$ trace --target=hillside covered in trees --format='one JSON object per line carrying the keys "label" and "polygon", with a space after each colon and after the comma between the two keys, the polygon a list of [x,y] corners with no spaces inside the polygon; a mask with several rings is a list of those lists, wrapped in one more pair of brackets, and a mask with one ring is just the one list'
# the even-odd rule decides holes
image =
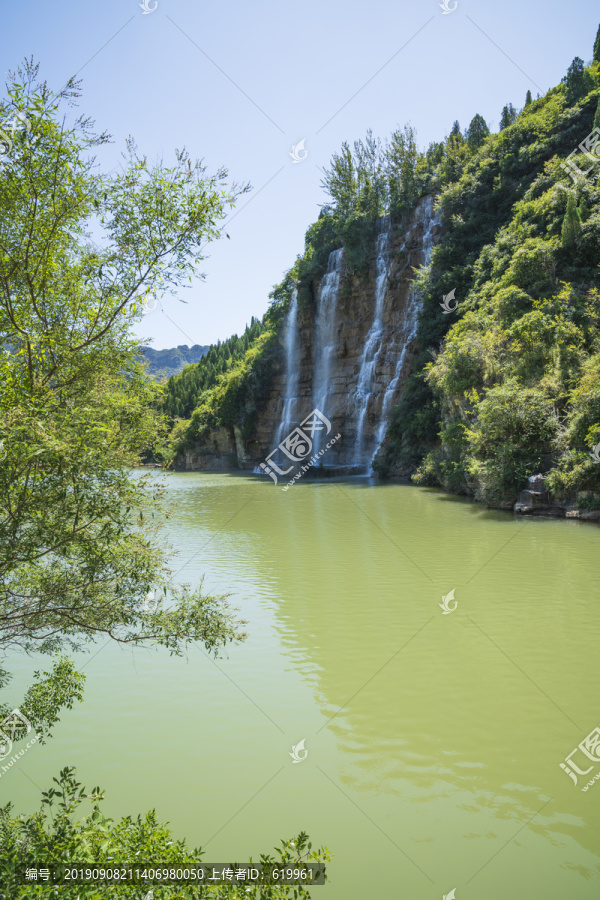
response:
{"label": "hillside covered in trees", "polygon": [[266,324],[253,316],[242,336],[233,335],[228,339],[205,348],[201,358],[196,364],[185,367],[184,371],[169,379],[164,398],[164,409],[171,419],[180,418],[188,419],[201,401],[203,393],[214,387],[220,379],[235,368],[235,364],[244,358],[249,349],[266,329]]}
{"label": "hillside covered in trees", "polygon": [[177,374],[187,366],[198,362],[206,352],[210,349],[209,345],[202,346],[197,344],[190,347],[186,345],[179,345],[175,348],[157,350],[149,346],[142,346],[141,351],[142,357],[147,364],[147,370],[153,377],[168,377]]}
{"label": "hillside covered in trees", "polygon": [[[575,58],[561,84],[536,101],[527,103],[514,122],[489,137],[452,183],[442,186],[438,202],[443,224],[442,238],[421,281],[423,305],[417,337],[419,356],[402,401],[393,418],[379,473],[413,473],[416,481],[470,494],[493,505],[512,503],[528,477],[542,470],[555,499],[573,498],[580,491],[600,492],[600,472],[590,452],[600,440],[600,192],[598,180],[600,169],[600,29],[591,66]],[[455,314],[444,315],[439,302],[453,289],[458,303]],[[598,507],[600,500],[588,496],[585,501]]]}
{"label": "hillside covered in trees", "polygon": [[[412,371],[374,468],[381,477],[412,476],[416,481],[471,495],[494,506],[512,503],[527,477],[542,470],[555,497],[571,497],[582,491],[600,493],[600,468],[589,453],[600,440],[600,187],[600,28],[589,64],[576,57],[561,83],[535,100],[528,91],[520,111],[508,102],[500,113],[498,132],[491,133],[483,117],[476,114],[465,130],[456,121],[447,137],[420,151],[411,125],[397,129],[384,143],[368,132],[365,139],[344,145],[325,171],[323,186],[329,198],[306,234],[305,250],[273,292],[270,310],[256,335],[249,336],[247,353],[230,360],[222,350],[220,367],[210,355],[169,382],[165,406],[171,417],[182,417],[176,432],[176,446],[191,445],[213,424],[235,424],[249,432],[277,352],[275,340],[295,287],[304,310],[314,302],[314,286],[323,277],[330,252],[343,245],[345,265],[356,278],[366,277],[379,217],[387,213],[400,229],[421,196],[434,194],[443,229],[429,266],[418,274],[422,304]],[[440,307],[443,297],[453,291],[458,306],[449,315]]]}

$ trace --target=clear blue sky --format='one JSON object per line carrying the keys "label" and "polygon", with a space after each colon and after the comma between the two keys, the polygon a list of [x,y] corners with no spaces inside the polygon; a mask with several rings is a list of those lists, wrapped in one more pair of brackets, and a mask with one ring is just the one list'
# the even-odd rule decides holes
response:
{"label": "clear blue sky", "polygon": [[[268,293],[303,250],[304,233],[324,201],[320,170],[344,141],[362,137],[369,126],[381,138],[409,120],[417,130],[420,147],[447,134],[456,118],[464,128],[476,112],[482,114],[494,131],[506,101],[522,107],[528,87],[534,96],[559,82],[575,55],[589,61],[600,16],[600,5],[590,0],[459,0],[455,11],[444,16],[436,0],[276,0],[159,0],[155,12],[144,15],[138,0],[62,0],[4,4],[0,42],[4,71],[15,67],[27,54],[41,63],[41,75],[57,90],[77,71],[83,79],[82,110],[113,135],[115,142],[101,156],[107,168],[118,165],[126,137],[131,133],[147,156],[172,158],[173,149],[184,145],[211,170],[225,164],[233,180],[251,182],[254,192],[243,197],[227,230],[231,238],[212,245],[203,268],[208,278],[181,294],[187,305],[167,297],[163,309],[145,316],[139,331],[158,349],[179,344],[210,343],[242,331],[252,315],[262,315],[268,306]],[[305,137],[308,157],[294,165],[288,151]]]}

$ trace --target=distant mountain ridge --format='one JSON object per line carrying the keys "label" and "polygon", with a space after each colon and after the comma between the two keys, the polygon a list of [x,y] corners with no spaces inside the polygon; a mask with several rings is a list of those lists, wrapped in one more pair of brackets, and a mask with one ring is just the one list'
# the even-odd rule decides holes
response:
{"label": "distant mountain ridge", "polygon": [[142,346],[141,350],[143,358],[148,364],[148,371],[153,377],[164,376],[170,377],[182,371],[185,366],[197,363],[208,351],[211,345],[200,345],[196,344],[191,347],[187,345],[179,345],[175,348],[157,350],[149,346]]}

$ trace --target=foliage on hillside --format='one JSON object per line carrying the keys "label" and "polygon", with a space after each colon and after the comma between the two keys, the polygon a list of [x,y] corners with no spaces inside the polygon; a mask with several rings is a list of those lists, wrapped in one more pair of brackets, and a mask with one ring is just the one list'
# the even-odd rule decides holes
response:
{"label": "foliage on hillside", "polygon": [[295,286],[298,290],[299,301],[305,308],[314,302],[313,283],[324,274],[330,252],[344,245],[346,266],[351,272],[364,273],[371,254],[378,216],[390,213],[398,224],[408,217],[418,197],[438,189],[441,184],[453,177],[474,154],[489,130],[481,115],[476,115],[463,133],[457,122],[445,142],[431,144],[425,152],[418,151],[414,129],[409,125],[395,131],[384,144],[368,132],[364,141],[355,141],[353,151],[345,142],[340,153],[334,155],[322,183],[331,200],[323,206],[318,220],[306,232],[304,252],[271,293],[271,307],[263,322],[254,320],[241,339],[236,336],[211,348],[198,365],[186,367],[180,374],[169,379],[163,401],[164,410],[175,424],[172,430],[170,448],[164,453],[168,457],[201,437],[207,428],[217,425],[239,425],[244,435],[250,435],[260,403],[279,353],[277,336]]}
{"label": "foliage on hillside", "polygon": [[[420,197],[434,192],[444,226],[430,266],[417,275],[423,301],[411,374],[400,403],[393,412],[384,449],[375,466],[380,475],[413,473],[416,481],[472,494],[489,503],[511,503],[527,477],[543,468],[556,498],[600,489],[600,468],[588,454],[600,440],[599,319],[600,214],[598,149],[570,157],[588,176],[571,178],[561,165],[600,123],[600,55],[597,38],[591,65],[576,57],[559,85],[534,101],[529,90],[521,111],[508,102],[500,113],[500,132],[491,134],[483,116],[475,115],[466,130],[455,122],[448,137],[419,152],[411,125],[396,130],[384,144],[368,132],[364,141],[344,145],[324,173],[323,185],[330,198],[306,233],[305,250],[272,293],[269,339],[256,346],[200,397],[185,439],[197,437],[211,424],[239,424],[248,436],[276,353],[277,333],[295,285],[301,306],[309,313],[314,307],[314,284],[324,274],[330,252],[344,245],[347,270],[358,275],[364,272],[372,251],[377,217],[388,213],[400,228]],[[449,317],[440,309],[441,298],[454,289],[459,309]]]}
{"label": "foliage on hillside", "polygon": [[[444,234],[433,254],[431,267],[419,278],[424,303],[417,336],[418,351],[411,378],[389,429],[385,454],[378,467],[381,473],[413,470],[421,462],[415,481],[470,493],[489,503],[513,502],[527,477],[543,469],[556,498],[564,498],[578,491],[600,491],[600,470],[588,453],[600,438],[600,302],[598,270],[600,263],[600,211],[599,164],[577,152],[574,162],[589,175],[572,179],[560,165],[600,122],[600,64],[586,67],[576,59],[562,83],[539,100],[527,104],[513,123],[487,138],[458,178],[442,188],[438,203]],[[460,304],[451,318],[439,309],[442,297],[454,288]]]}
{"label": "foliage on hillside", "polygon": [[[458,178],[466,163],[474,156],[489,133],[489,128],[481,115],[477,114],[463,131],[456,120],[449,135],[440,142],[432,142],[425,151],[418,150],[416,133],[410,123],[396,129],[384,142],[375,138],[369,129],[364,140],[355,140],[352,150],[347,142],[343,143],[340,153],[333,155],[329,168],[325,169],[322,185],[330,199],[322,208],[319,218],[307,231],[305,251],[293,270],[298,282],[300,300],[306,302],[310,295],[310,283],[324,274],[330,251],[345,246],[345,265],[352,274],[365,274],[372,251],[378,217],[389,214],[396,225],[402,227],[420,196],[439,191],[442,186]],[[503,111],[502,119],[517,114],[510,103]]]}
{"label": "foliage on hillside", "polygon": [[187,345],[179,345],[175,348],[157,350],[149,346],[141,346],[141,358],[147,363],[147,370],[150,375],[160,378],[169,377],[177,374],[183,370],[186,366],[198,363],[211,347],[196,344],[191,347]]}
{"label": "foliage on hillside", "polygon": [[176,419],[164,456],[171,460],[176,453],[201,440],[208,429],[218,426],[239,427],[243,439],[249,439],[254,429],[256,415],[262,399],[268,391],[270,381],[281,352],[276,331],[267,315],[263,323],[255,323],[263,327],[272,326],[258,335],[243,356],[230,363],[223,374],[217,375],[212,386],[201,392],[190,419]]}
{"label": "foliage on hillside", "polygon": [[187,365],[181,373],[169,378],[164,399],[164,410],[170,418],[189,418],[199,402],[202,394],[216,385],[220,377],[230,371],[243,357],[259,336],[266,331],[267,325],[253,316],[251,322],[240,338],[235,334],[225,341],[203,348],[205,352],[195,365]]}

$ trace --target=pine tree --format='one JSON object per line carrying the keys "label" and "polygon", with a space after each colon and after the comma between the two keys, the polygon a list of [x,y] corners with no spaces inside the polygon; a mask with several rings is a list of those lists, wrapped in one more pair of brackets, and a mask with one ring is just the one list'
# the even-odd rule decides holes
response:
{"label": "pine tree", "polygon": [[477,148],[481,146],[489,134],[489,129],[485,121],[481,115],[476,114],[471,121],[467,130],[467,134],[466,136],[468,144],[473,148]]}
{"label": "pine tree", "polygon": [[580,57],[575,57],[570,66],[565,77],[563,77],[562,82],[566,88],[565,93],[567,104],[571,106],[587,93],[589,80],[586,76],[585,66],[583,61]]}
{"label": "pine tree", "polygon": [[594,45],[593,56],[594,61],[600,62],[600,25],[599,25]]}
{"label": "pine tree", "polygon": [[531,90],[528,90],[526,95],[525,106],[526,107],[532,103],[532,97]]}
{"label": "pine tree", "polygon": [[512,124],[516,120],[518,113],[514,106],[510,103],[505,105],[502,111],[500,123],[500,131]]}
{"label": "pine tree", "polygon": [[581,230],[581,219],[574,195],[570,194],[568,199],[561,232],[561,241],[563,249],[571,249],[575,244],[577,237]]}
{"label": "pine tree", "polygon": [[450,134],[450,136],[457,137],[461,136],[461,131],[460,124],[458,120],[455,120],[452,127]]}

